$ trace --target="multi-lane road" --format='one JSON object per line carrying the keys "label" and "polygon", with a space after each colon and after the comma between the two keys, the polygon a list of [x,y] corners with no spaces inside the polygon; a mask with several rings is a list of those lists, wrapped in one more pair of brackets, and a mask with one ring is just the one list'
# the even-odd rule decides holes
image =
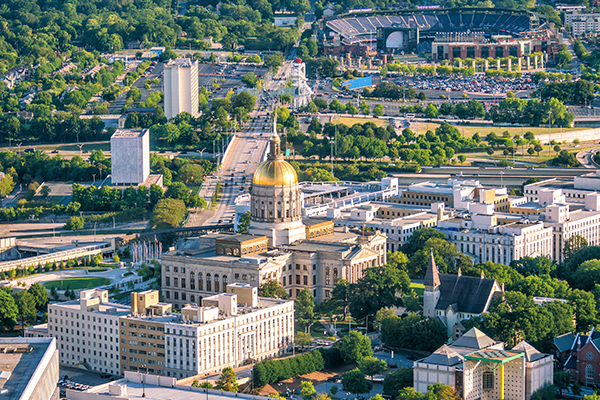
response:
{"label": "multi-lane road", "polygon": [[232,141],[219,170],[212,178],[205,179],[205,184],[216,186],[216,182],[221,182],[223,190],[217,208],[213,213],[207,212],[192,215],[187,226],[211,225],[233,222],[235,217],[235,200],[240,194],[247,193],[251,184],[253,173],[264,158],[268,143],[273,131],[272,107],[264,103],[259,103],[258,111],[252,112],[250,121],[243,127],[242,132],[238,132]]}

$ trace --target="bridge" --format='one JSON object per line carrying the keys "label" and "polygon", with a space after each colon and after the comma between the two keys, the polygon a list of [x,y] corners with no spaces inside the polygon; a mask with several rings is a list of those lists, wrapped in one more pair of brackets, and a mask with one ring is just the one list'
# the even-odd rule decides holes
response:
{"label": "bridge", "polygon": [[234,232],[234,224],[220,224],[222,225],[199,226],[150,231],[148,232],[134,234],[123,237],[119,243],[119,246],[128,246],[130,245],[156,241],[161,242],[169,242],[174,239],[188,237],[197,237],[212,232]]}
{"label": "bridge", "polygon": [[114,242],[109,243],[104,243],[74,248],[72,249],[59,251],[52,253],[39,255],[22,259],[0,262],[0,272],[5,272],[17,269],[23,269],[31,267],[43,266],[47,264],[59,263],[65,261],[87,257],[92,257],[98,254],[107,253],[111,253],[115,251]]}

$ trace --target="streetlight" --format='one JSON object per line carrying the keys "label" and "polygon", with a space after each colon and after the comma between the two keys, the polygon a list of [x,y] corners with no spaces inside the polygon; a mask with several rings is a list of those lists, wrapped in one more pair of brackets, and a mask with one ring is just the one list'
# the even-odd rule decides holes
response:
{"label": "streetlight", "polygon": [[368,333],[368,317],[371,316],[375,316],[372,314],[370,314],[366,316],[366,320],[365,335]]}
{"label": "streetlight", "polygon": [[96,226],[97,222],[94,222],[94,242],[96,242]]}
{"label": "streetlight", "polygon": [[501,183],[501,187],[503,187],[503,179],[504,171],[500,171]]}
{"label": "streetlight", "polygon": [[146,369],[146,364],[142,364],[140,369],[144,368],[144,375],[141,375],[141,377],[143,388],[143,392],[142,397],[145,398],[145,381],[144,377]]}

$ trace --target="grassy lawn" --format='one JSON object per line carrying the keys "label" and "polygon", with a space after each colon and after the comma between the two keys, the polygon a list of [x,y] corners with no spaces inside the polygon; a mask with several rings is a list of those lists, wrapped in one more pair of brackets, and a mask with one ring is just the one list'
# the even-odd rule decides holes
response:
{"label": "grassy lawn", "polygon": [[[477,132],[484,139],[486,135],[492,132],[496,133],[496,135],[501,136],[504,131],[508,131],[513,136],[518,135],[522,137],[526,132],[530,131],[535,135],[548,133],[548,127],[511,127],[493,126],[482,124],[472,124],[468,125],[455,125],[464,137],[471,137]],[[424,133],[428,130],[434,131],[441,124],[435,123],[418,123],[418,130],[420,134]],[[552,128],[551,131],[552,134],[563,132],[574,131],[588,129],[584,127],[579,127],[575,128]],[[410,129],[416,132],[417,124],[413,122]],[[552,140],[560,140],[560,134]]]}
{"label": "grassy lawn", "polygon": [[58,290],[75,289],[89,289],[109,284],[110,282],[109,278],[93,277],[84,277],[80,278],[69,278],[52,281],[44,283],[43,286],[50,290],[55,286]]}
{"label": "grassy lawn", "polygon": [[357,123],[362,124],[369,122],[371,122],[378,126],[386,127],[390,124],[387,119],[369,118],[363,118],[359,117],[355,118],[347,117],[338,117],[334,117],[332,122],[335,124],[344,124],[350,127]]}
{"label": "grassy lawn", "polygon": [[[557,153],[553,150],[549,153],[548,149],[548,145],[542,145],[543,149],[540,153],[539,157],[535,153],[532,157],[526,152],[529,146],[525,146],[525,151],[523,156],[521,147],[516,151],[514,159],[517,161],[544,163],[556,157]],[[492,160],[497,160],[499,161],[505,159],[502,151],[497,151],[491,156],[487,155],[487,153],[478,153],[464,154],[470,158],[476,158]],[[574,154],[576,154],[581,151],[597,147],[596,145],[583,145],[580,147],[568,147],[559,145],[562,149]],[[505,160],[512,161],[513,159],[512,155],[508,155]]]}
{"label": "grassy lawn", "polygon": [[36,201],[46,201],[51,203],[55,205],[60,203],[63,199],[66,196],[47,196],[49,197],[45,199],[41,196],[34,196],[33,200]]}
{"label": "grassy lawn", "polygon": [[424,285],[419,283],[411,282],[410,287],[410,289],[413,289],[419,296],[423,296],[424,292]]}

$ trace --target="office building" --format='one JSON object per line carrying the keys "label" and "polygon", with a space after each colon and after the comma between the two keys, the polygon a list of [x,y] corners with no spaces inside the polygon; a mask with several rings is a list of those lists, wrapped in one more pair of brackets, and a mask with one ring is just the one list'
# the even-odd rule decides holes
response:
{"label": "office building", "polygon": [[187,58],[169,60],[164,67],[163,85],[164,101],[164,110],[166,118],[171,119],[183,112],[191,114],[193,118],[198,116],[198,98],[199,94],[198,77],[198,61]]}
{"label": "office building", "polygon": [[437,226],[439,230],[445,234],[449,242],[456,245],[460,252],[471,257],[475,263],[484,263],[488,261],[509,265],[513,260],[517,260],[523,257],[535,257],[540,256],[553,257],[553,239],[552,228],[547,226],[544,222],[537,220],[531,220],[507,214],[505,215],[493,213],[491,205],[475,204],[470,207],[473,212],[460,214],[448,219],[438,222]]}
{"label": "office building", "polygon": [[439,382],[448,385],[457,390],[462,399],[466,400],[485,399],[528,400],[535,391],[547,384],[553,384],[553,356],[541,353],[524,341],[519,343],[510,350],[505,350],[504,342],[496,342],[477,329],[473,328],[449,345],[444,345],[428,357],[414,362],[414,387],[417,392],[426,393],[428,386]]}
{"label": "office building", "polygon": [[57,385],[59,378],[59,364],[55,338],[0,338],[0,398],[4,400],[59,400],[59,389]]}
{"label": "office building", "polygon": [[150,136],[149,129],[118,129],[111,137],[111,181],[113,185],[122,186],[136,186],[144,183],[150,174]]}
{"label": "office building", "polygon": [[407,188],[403,189],[399,196],[390,198],[390,202],[423,206],[429,206],[434,203],[444,203],[446,207],[458,209],[467,209],[471,203],[480,203],[493,204],[495,212],[509,212],[511,198],[508,195],[507,188],[499,188],[485,187],[477,180],[464,180],[456,178],[450,178],[447,183],[424,182],[412,184]]}
{"label": "office building", "polygon": [[130,308],[120,304],[108,302],[108,290],[93,289],[81,291],[79,300],[48,304],[48,334],[56,338],[61,364],[72,367],[82,367],[89,370],[116,375],[120,375],[119,350],[119,318],[130,313]]}
{"label": "office building", "polygon": [[133,371],[182,378],[210,372],[219,372],[226,367],[237,367],[246,363],[259,361],[284,354],[293,343],[294,335],[294,301],[258,297],[257,288],[241,284],[232,284],[225,287],[226,292],[203,298],[200,304],[186,304],[179,313],[171,313],[171,304],[158,302],[158,291],[149,291],[132,294],[131,314],[120,318],[121,360],[121,375],[128,371]]}

